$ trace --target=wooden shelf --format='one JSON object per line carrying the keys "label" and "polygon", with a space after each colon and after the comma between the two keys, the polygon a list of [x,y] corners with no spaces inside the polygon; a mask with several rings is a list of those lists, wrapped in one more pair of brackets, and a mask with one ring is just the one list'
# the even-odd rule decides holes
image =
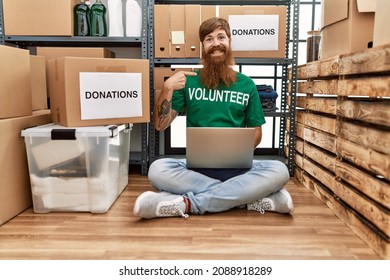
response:
{"label": "wooden shelf", "polygon": [[304,185],[311,190],[345,223],[383,258],[390,259],[390,199],[390,91],[390,44],[356,53],[341,55],[322,61],[315,61],[298,67],[298,76],[296,104],[295,165],[295,177]]}

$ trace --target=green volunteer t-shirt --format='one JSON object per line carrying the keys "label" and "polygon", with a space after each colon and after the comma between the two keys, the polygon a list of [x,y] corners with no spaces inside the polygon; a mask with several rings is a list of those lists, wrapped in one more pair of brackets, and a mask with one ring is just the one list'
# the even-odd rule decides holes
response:
{"label": "green volunteer t-shirt", "polygon": [[257,89],[252,79],[241,73],[237,72],[237,81],[229,87],[222,85],[217,89],[209,89],[204,87],[200,82],[199,71],[197,76],[187,76],[187,81],[185,87],[180,90],[174,91],[172,102],[172,108],[180,113],[186,111],[187,123],[187,127],[251,127],[260,126],[265,123],[265,119]]}

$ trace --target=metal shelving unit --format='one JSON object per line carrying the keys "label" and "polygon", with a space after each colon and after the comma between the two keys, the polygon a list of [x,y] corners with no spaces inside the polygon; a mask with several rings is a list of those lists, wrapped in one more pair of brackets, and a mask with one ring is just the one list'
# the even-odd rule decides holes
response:
{"label": "metal shelving unit", "polygon": [[[291,176],[293,176],[293,159],[295,131],[295,107],[297,74],[299,31],[299,10],[300,0],[245,0],[241,1],[237,0],[219,0],[214,1],[200,0],[190,0],[186,1],[174,0],[158,0],[154,1],[150,1],[151,13],[153,13],[153,4],[190,4],[213,5],[283,5],[287,7],[286,39],[285,58],[236,58],[235,61],[238,66],[247,65],[274,65],[282,68],[281,105],[280,111],[274,112],[266,112],[265,117],[276,117],[280,118],[280,133],[278,153],[277,158],[286,162]],[[172,65],[198,64],[200,59],[170,58],[162,59],[154,57],[154,26],[151,26],[150,35],[150,59],[156,65]],[[151,145],[150,156],[150,163],[156,158],[156,151],[158,151],[156,144],[158,138],[154,131],[151,135],[151,140],[154,145]],[[283,157],[283,148],[285,144],[286,126],[287,118],[290,118],[290,123],[288,143],[288,158]],[[290,94],[290,107],[287,106],[288,76],[288,68],[290,65],[292,69],[292,76]],[[292,56],[290,57],[289,47],[292,42]]]}
{"label": "metal shelving unit", "polygon": [[[142,0],[142,12],[143,16],[142,21],[142,33],[141,37],[80,37],[76,36],[72,37],[52,36],[13,36],[5,35],[3,17],[3,5],[1,0],[0,1],[0,44],[15,46],[22,48],[26,48],[32,46],[40,46],[85,47],[121,47],[125,48],[136,47],[141,47],[142,59],[148,59],[150,46],[149,37],[150,24],[151,22],[149,9],[150,5],[150,1]],[[148,137],[150,125],[146,123],[141,123],[141,152],[131,152],[130,157],[130,164],[141,164],[141,173],[146,176],[149,164]]]}
{"label": "metal shelving unit", "polygon": [[[164,0],[142,0],[143,22],[142,36],[140,38],[116,37],[68,37],[24,36],[8,36],[4,35],[4,30],[2,0],[0,0],[0,44],[13,45],[24,48],[30,46],[76,46],[83,47],[87,46],[112,47],[140,47],[142,51],[142,59],[150,59],[150,98],[151,120],[150,124],[142,124],[141,141],[141,153],[132,153],[130,160],[130,164],[141,164],[141,174],[146,175],[150,163],[156,158],[158,151],[158,135],[153,126],[154,81],[153,72],[154,65],[189,64],[198,64],[199,59],[156,59],[154,56],[154,4],[190,4],[213,5],[284,5],[287,7],[286,46],[286,58],[260,58],[256,59],[250,58],[239,58],[235,60],[238,65],[273,65],[282,67],[281,109],[277,112],[269,112],[265,115],[267,116],[280,118],[279,158],[283,160],[283,149],[285,142],[286,119],[290,118],[290,136],[288,140],[288,153],[287,164],[291,176],[293,173],[293,162],[295,127],[295,103],[297,72],[298,40],[299,6],[300,0],[210,0]],[[287,110],[287,91],[288,67],[292,66],[292,75],[290,95],[291,95],[289,110]],[[289,46],[292,42],[292,57],[289,56]]]}

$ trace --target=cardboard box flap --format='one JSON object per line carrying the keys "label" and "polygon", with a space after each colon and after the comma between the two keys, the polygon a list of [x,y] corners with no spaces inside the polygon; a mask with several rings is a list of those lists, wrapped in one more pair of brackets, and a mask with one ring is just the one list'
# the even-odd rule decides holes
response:
{"label": "cardboard box flap", "polygon": [[348,4],[349,0],[326,0],[326,4],[325,2],[322,6],[322,8],[321,29],[332,24],[343,20],[347,18],[348,18],[348,12],[349,8]]}
{"label": "cardboard box flap", "polygon": [[359,12],[375,12],[376,8],[376,4],[377,0],[356,0],[357,2],[357,7]]}

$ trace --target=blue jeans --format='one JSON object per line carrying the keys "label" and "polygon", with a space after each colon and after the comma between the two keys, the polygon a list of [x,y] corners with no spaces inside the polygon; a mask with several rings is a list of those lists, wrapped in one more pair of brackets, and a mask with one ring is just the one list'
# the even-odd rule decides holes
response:
{"label": "blue jeans", "polygon": [[235,207],[242,206],[255,201],[266,197],[273,193],[278,191],[283,188],[290,178],[288,170],[285,164],[276,160],[254,160],[252,168],[245,172],[244,174],[238,175],[224,181],[207,176],[203,174],[187,168],[185,159],[162,158],[155,161],[150,165],[148,177],[153,187],[159,190],[185,196],[191,201],[191,213],[198,214],[203,214],[207,212],[219,212],[226,211]]}

